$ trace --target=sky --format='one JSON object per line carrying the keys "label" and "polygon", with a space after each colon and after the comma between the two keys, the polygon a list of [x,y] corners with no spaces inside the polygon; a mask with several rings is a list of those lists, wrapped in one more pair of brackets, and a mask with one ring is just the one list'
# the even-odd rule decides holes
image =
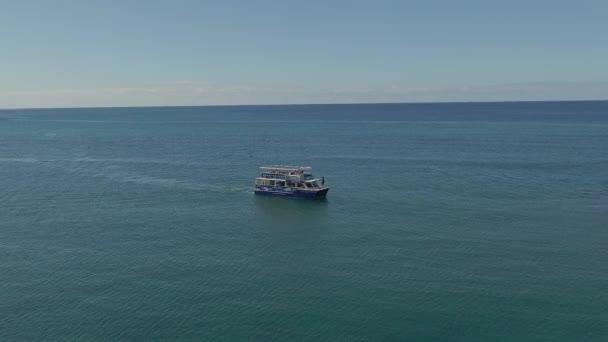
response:
{"label": "sky", "polygon": [[0,0],[0,108],[256,104],[399,102],[422,102],[608,99],[608,1],[515,0],[507,1],[407,1],[259,0],[253,1],[143,0]]}

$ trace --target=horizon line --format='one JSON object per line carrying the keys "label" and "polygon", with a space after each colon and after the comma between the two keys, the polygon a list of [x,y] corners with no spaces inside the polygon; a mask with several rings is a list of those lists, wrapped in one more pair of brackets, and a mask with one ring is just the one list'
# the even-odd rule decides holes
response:
{"label": "horizon line", "polygon": [[470,104],[515,103],[529,103],[552,102],[560,103],[581,102],[608,102],[608,98],[604,99],[593,99],[571,100],[512,100],[490,101],[431,101],[409,102],[360,102],[338,103],[293,103],[257,104],[223,104],[189,105],[164,105],[156,106],[144,105],[122,106],[85,106],[63,107],[28,107],[0,108],[0,111],[17,110],[37,110],[60,109],[100,109],[155,108],[182,108],[205,107],[251,107],[274,106],[333,106],[356,105],[388,105],[407,104],[411,105],[450,104]]}

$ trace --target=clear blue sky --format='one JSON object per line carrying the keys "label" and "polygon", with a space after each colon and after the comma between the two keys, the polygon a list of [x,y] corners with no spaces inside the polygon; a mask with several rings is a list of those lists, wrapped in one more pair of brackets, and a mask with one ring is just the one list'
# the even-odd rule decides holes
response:
{"label": "clear blue sky", "polygon": [[252,103],[298,103],[588,99],[608,99],[608,1],[515,0],[511,1],[288,1],[226,1],[56,0],[52,1],[0,0],[0,107],[235,104]]}

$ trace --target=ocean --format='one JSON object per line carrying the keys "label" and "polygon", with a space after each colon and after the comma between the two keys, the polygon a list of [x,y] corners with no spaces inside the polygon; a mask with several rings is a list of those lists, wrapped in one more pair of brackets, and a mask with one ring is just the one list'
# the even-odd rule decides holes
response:
{"label": "ocean", "polygon": [[[608,340],[608,102],[559,102],[322,105],[0,110],[0,340],[97,341],[157,340],[362,341],[447,340],[519,341],[530,340]],[[260,166],[268,164],[308,165],[331,188],[326,201],[297,200],[253,195],[252,187]]]}

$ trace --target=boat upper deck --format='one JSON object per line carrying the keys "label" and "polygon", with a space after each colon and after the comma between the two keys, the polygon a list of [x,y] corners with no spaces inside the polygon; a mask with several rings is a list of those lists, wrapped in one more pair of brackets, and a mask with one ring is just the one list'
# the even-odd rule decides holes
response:
{"label": "boat upper deck", "polygon": [[294,182],[298,182],[315,181],[314,177],[311,173],[312,167],[294,166],[286,166],[278,165],[276,166],[266,166],[260,167],[261,175],[256,179],[281,180],[288,180]]}
{"label": "boat upper deck", "polygon": [[303,166],[292,166],[278,165],[275,165],[271,166],[264,166],[260,167],[260,170],[264,173],[282,174],[301,173],[309,173],[313,170],[312,169],[311,167]]}

